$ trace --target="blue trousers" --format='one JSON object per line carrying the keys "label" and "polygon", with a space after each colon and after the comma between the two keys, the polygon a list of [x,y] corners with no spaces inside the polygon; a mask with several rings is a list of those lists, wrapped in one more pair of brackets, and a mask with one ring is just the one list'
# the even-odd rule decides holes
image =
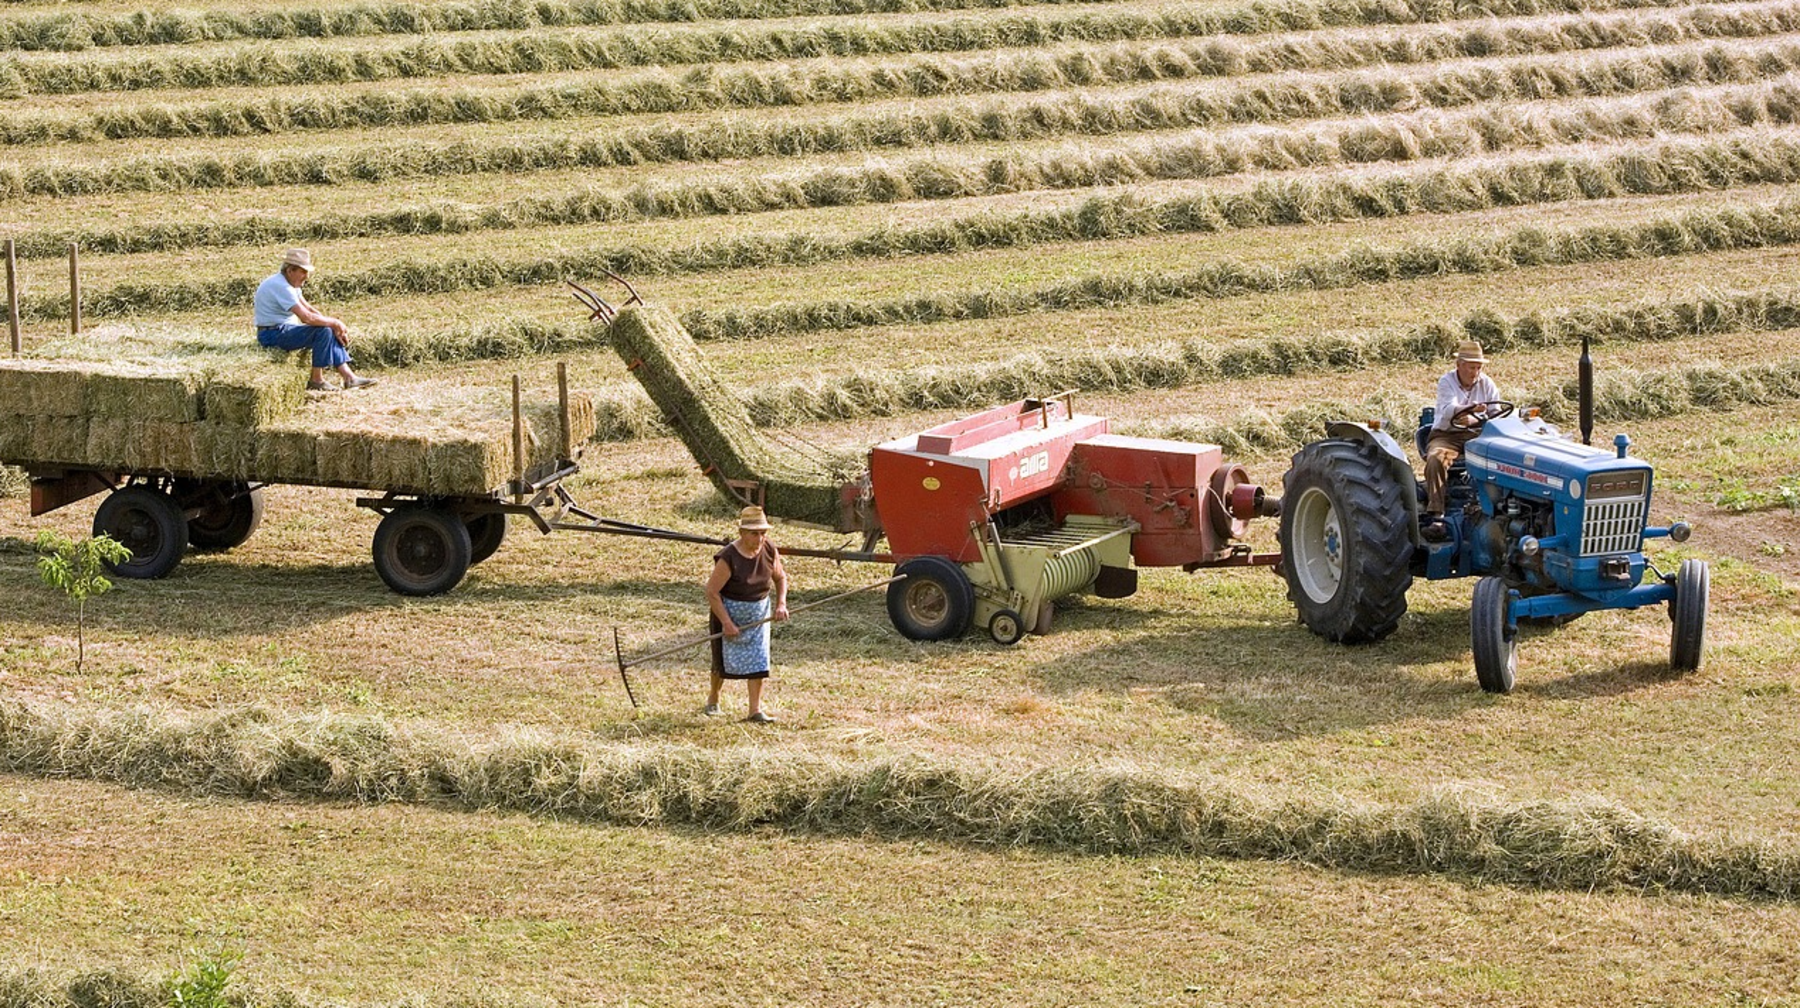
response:
{"label": "blue trousers", "polygon": [[335,368],[350,361],[348,350],[340,345],[331,329],[321,326],[282,324],[282,325],[257,327],[257,339],[261,346],[291,351],[310,348],[312,352],[312,366],[318,368]]}

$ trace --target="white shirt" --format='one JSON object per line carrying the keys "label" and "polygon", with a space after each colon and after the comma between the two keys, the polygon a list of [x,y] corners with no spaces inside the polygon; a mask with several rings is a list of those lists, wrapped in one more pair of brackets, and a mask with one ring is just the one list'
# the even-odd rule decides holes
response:
{"label": "white shirt", "polygon": [[302,295],[300,290],[290,285],[283,274],[278,272],[261,282],[256,290],[253,301],[255,326],[260,327],[286,324],[297,325],[300,321],[293,313],[294,307],[301,301]]}
{"label": "white shirt", "polygon": [[1461,385],[1457,372],[1453,369],[1441,377],[1437,387],[1436,412],[1432,427],[1434,431],[1449,430],[1452,417],[1457,411],[1477,403],[1494,401],[1502,399],[1497,386],[1485,373],[1478,375],[1470,387],[1466,389]]}

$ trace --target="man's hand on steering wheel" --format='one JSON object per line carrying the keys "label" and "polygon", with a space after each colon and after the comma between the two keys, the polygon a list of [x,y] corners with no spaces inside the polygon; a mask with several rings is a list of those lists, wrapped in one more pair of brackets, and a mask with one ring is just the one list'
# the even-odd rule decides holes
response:
{"label": "man's hand on steering wheel", "polygon": [[1517,409],[1513,402],[1502,400],[1489,401],[1473,403],[1454,412],[1450,421],[1450,426],[1468,429],[1479,428],[1488,421],[1512,414]]}

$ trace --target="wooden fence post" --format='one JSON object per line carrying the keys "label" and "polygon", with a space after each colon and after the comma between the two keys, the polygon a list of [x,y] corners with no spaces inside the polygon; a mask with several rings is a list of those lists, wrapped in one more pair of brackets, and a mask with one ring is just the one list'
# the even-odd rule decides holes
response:
{"label": "wooden fence post", "polygon": [[81,305],[78,254],[78,245],[72,242],[68,246],[69,263],[70,313],[70,335],[78,335],[81,330]]}
{"label": "wooden fence post", "polygon": [[16,357],[22,353],[21,329],[19,319],[19,299],[17,285],[17,263],[15,241],[9,238],[5,242],[6,275],[12,355]]}

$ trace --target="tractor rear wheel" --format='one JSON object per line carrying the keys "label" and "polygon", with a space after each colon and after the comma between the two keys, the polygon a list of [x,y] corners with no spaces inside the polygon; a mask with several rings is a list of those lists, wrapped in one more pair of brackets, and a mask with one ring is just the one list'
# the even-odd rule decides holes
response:
{"label": "tractor rear wheel", "polygon": [[1375,445],[1344,438],[1312,443],[1296,454],[1285,478],[1280,533],[1282,571],[1303,625],[1330,641],[1349,644],[1377,641],[1392,633],[1406,609],[1406,593],[1411,584],[1412,535],[1404,497],[1416,488],[1397,484],[1385,454]]}
{"label": "tractor rear wheel", "polygon": [[378,525],[373,542],[373,557],[376,568],[383,581],[396,593],[412,596],[432,596],[448,591],[461,581],[471,564],[472,546],[468,528],[452,510],[436,506],[415,504],[400,507],[388,513]]}
{"label": "tractor rear wheel", "polygon": [[1676,579],[1676,593],[1670,604],[1670,614],[1673,625],[1671,639],[1671,668],[1677,671],[1693,671],[1700,667],[1703,657],[1710,577],[1708,564],[1700,560],[1686,559],[1680,563]]}
{"label": "tractor rear wheel", "polygon": [[1472,648],[1477,679],[1485,692],[1505,694],[1513,690],[1517,663],[1516,654],[1516,630],[1507,627],[1507,611],[1509,603],[1509,587],[1502,578],[1485,576],[1477,582],[1472,598],[1470,618]]}
{"label": "tractor rear wheel", "polygon": [[906,578],[889,586],[885,597],[891,621],[901,634],[911,640],[936,641],[959,636],[968,630],[974,611],[974,588],[961,566],[942,556],[922,556],[904,562],[896,568],[896,573]]}
{"label": "tractor rear wheel", "polygon": [[106,534],[131,550],[131,558],[119,564],[105,564],[109,571],[119,576],[134,579],[155,579],[165,577],[182,560],[189,535],[188,523],[183,511],[167,493],[147,486],[127,486],[110,494],[97,509],[93,524],[94,535]]}

